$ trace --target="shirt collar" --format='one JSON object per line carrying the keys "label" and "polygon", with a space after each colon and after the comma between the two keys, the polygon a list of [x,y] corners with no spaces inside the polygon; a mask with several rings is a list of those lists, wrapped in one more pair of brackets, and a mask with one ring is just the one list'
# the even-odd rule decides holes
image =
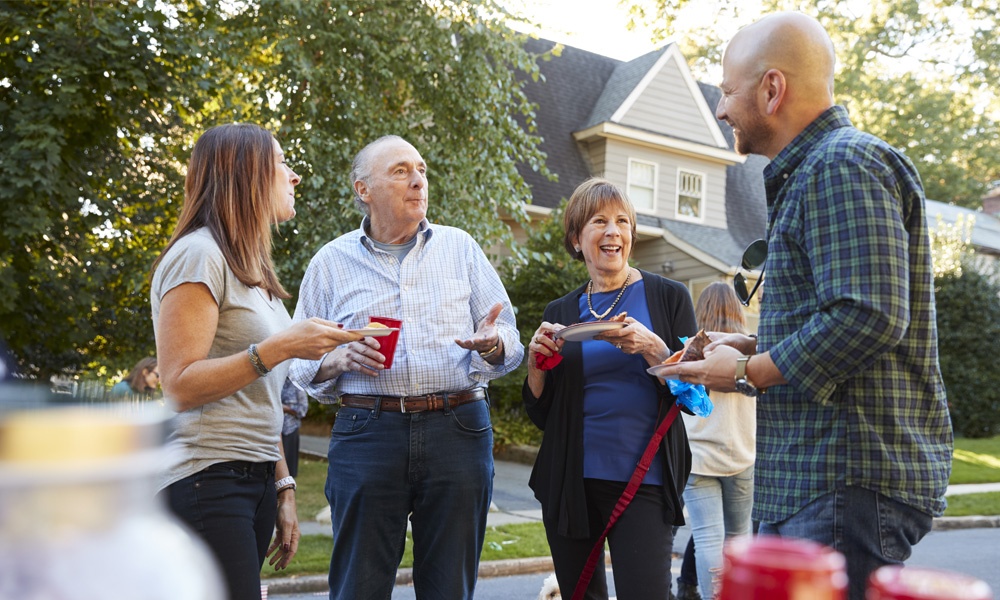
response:
{"label": "shirt collar", "polygon": [[[369,236],[368,231],[370,224],[370,217],[366,214],[362,220],[360,226],[360,239],[363,245],[371,249],[373,239]],[[424,244],[431,238],[433,231],[432,226],[426,218],[421,220],[418,226],[417,237],[424,237]]]}
{"label": "shirt collar", "polygon": [[846,107],[835,105],[825,111],[811,123],[766,166],[764,170],[765,185],[767,189],[769,203],[784,182],[809,154],[814,146],[828,133],[837,129],[852,126]]}

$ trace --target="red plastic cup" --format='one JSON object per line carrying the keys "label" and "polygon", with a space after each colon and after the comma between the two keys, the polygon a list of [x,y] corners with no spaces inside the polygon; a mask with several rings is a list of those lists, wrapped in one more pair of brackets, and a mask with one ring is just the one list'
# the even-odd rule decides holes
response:
{"label": "red plastic cup", "polygon": [[894,565],[878,568],[869,578],[866,593],[866,600],[993,600],[993,594],[988,584],[971,576],[937,569],[904,567]]}
{"label": "red plastic cup", "polygon": [[755,538],[748,536],[731,540],[724,548],[724,563],[719,600],[845,600],[848,580],[843,555],[830,548],[811,541],[771,536],[759,536]]}
{"label": "red plastic cup", "polygon": [[380,345],[379,351],[385,356],[384,369],[390,369],[393,361],[394,354],[402,324],[401,320],[384,317],[374,316],[370,316],[369,322],[379,323],[391,328],[397,329],[387,336],[376,338]]}

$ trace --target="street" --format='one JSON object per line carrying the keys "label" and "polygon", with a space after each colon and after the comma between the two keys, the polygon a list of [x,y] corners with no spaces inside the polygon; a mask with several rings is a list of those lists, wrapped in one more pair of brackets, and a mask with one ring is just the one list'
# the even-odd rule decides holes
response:
{"label": "street", "polygon": [[[930,567],[967,574],[981,579],[989,584],[996,595],[1000,590],[1000,528],[987,529],[961,529],[931,532],[915,547],[913,556],[907,565],[913,567]],[[479,580],[475,596],[475,600],[535,600],[546,574],[542,573]],[[392,600],[414,600],[416,596],[411,586],[397,586],[393,591]],[[322,598],[327,594],[292,594],[276,596],[286,600],[300,600]],[[679,571],[679,561],[675,561],[672,569],[675,581]],[[609,585],[613,591],[613,579],[610,570],[608,575]]]}

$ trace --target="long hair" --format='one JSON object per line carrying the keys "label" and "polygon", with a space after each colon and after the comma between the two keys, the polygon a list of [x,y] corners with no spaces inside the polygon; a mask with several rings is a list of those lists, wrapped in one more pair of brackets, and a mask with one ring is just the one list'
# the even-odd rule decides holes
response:
{"label": "long hair", "polygon": [[177,225],[168,244],[153,263],[152,272],[176,241],[200,227],[208,228],[238,280],[250,287],[260,287],[274,296],[285,299],[292,297],[279,282],[271,256],[272,244],[271,226],[276,223],[274,138],[268,131],[254,124],[237,123],[217,126],[209,129],[200,136],[193,149],[185,182],[185,200]]}
{"label": "long hair", "polygon": [[716,281],[708,285],[702,292],[697,302],[695,310],[698,326],[703,330],[731,333],[746,333],[746,323],[745,314],[737,296],[731,285],[720,281]]}
{"label": "long hair", "polygon": [[623,190],[607,179],[594,177],[584,181],[575,189],[568,202],[564,214],[564,246],[572,258],[583,261],[585,255],[574,247],[573,238],[578,239],[581,231],[592,216],[608,205],[623,207],[631,220],[631,242],[628,250],[630,256],[635,247],[637,230],[636,213],[633,205]]}
{"label": "long hair", "polygon": [[140,360],[133,368],[124,379],[132,390],[136,392],[148,392],[145,388],[145,377],[149,371],[154,370],[158,363],[156,357],[147,357]]}

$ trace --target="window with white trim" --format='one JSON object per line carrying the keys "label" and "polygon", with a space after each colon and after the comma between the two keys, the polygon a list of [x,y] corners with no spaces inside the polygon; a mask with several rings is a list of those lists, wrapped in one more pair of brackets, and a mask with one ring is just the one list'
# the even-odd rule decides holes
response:
{"label": "window with white trim", "polygon": [[703,220],[704,216],[705,182],[705,174],[679,169],[677,180],[677,195],[676,216],[680,219],[699,221]]}
{"label": "window with white trim", "polygon": [[636,159],[629,159],[628,168],[628,177],[627,194],[636,209],[642,211],[651,211],[655,210],[657,164]]}

